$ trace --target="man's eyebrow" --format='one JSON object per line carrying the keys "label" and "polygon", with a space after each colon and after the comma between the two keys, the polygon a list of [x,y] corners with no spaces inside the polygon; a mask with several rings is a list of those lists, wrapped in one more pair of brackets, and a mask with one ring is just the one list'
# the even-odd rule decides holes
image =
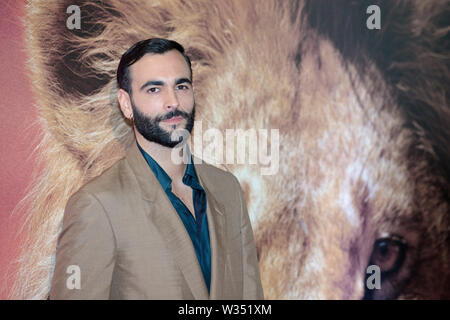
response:
{"label": "man's eyebrow", "polygon": [[187,83],[192,84],[191,80],[187,78],[180,78],[175,81],[175,85],[177,85],[183,83]]}
{"label": "man's eyebrow", "polygon": [[[164,81],[156,80],[149,80],[141,86],[140,90],[142,90],[149,86],[162,86],[166,83]],[[191,80],[187,78],[180,78],[175,81],[175,85],[177,85],[183,83],[187,83],[192,84]]]}
{"label": "man's eyebrow", "polygon": [[163,86],[164,84],[164,82],[163,81],[155,80],[151,80],[149,81],[148,81],[144,84],[141,86],[140,90],[142,90],[147,87],[150,86]]}

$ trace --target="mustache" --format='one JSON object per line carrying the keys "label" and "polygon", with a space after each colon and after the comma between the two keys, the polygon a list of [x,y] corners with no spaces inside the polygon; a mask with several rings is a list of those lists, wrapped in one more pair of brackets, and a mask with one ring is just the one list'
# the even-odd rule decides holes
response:
{"label": "mustache", "polygon": [[173,117],[180,116],[186,119],[190,118],[188,113],[178,109],[176,109],[174,110],[169,112],[164,115],[160,116],[158,116],[155,118],[156,122],[158,122],[169,119]]}

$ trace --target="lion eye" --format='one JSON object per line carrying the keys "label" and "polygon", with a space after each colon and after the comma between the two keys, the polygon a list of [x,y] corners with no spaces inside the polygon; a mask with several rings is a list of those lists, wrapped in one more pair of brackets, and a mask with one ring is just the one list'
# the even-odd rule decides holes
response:
{"label": "lion eye", "polygon": [[395,236],[392,236],[384,238],[377,239],[374,245],[371,259],[371,263],[380,267],[380,271],[385,274],[394,272],[400,269],[404,261],[406,251],[407,247],[406,243],[401,237]]}
{"label": "lion eye", "polygon": [[[373,247],[369,265],[375,265],[379,267],[381,285],[380,290],[375,290],[366,285],[365,294],[363,299],[392,299],[396,297],[401,290],[402,286],[405,284],[410,275],[408,268],[406,264],[412,261],[407,262],[407,254],[408,244],[401,236],[391,235],[376,240]],[[366,276],[366,283],[370,274],[369,272]]]}

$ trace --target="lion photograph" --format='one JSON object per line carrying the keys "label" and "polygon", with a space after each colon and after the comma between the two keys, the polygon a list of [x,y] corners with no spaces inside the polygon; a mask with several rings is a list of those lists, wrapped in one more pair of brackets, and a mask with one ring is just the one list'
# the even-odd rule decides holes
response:
{"label": "lion photograph", "polygon": [[[445,0],[353,1],[303,0],[192,0],[125,0],[28,0],[25,6],[23,20],[27,60],[26,67],[42,132],[36,154],[40,170],[20,204],[26,213],[16,270],[10,276],[14,280],[7,299],[48,299],[57,241],[66,204],[72,194],[124,157],[126,148],[133,140],[133,129],[121,113],[117,99],[116,70],[122,54],[137,41],[154,37],[172,39],[182,44],[192,62],[197,121],[201,121],[203,133],[210,128],[224,134],[229,130],[277,132],[278,142],[268,133],[265,146],[276,165],[270,174],[262,174],[268,163],[221,162],[201,152],[198,157],[235,175],[243,189],[254,234],[265,299],[450,299],[450,2]],[[381,281],[376,288],[370,287],[373,275],[378,272]]]}

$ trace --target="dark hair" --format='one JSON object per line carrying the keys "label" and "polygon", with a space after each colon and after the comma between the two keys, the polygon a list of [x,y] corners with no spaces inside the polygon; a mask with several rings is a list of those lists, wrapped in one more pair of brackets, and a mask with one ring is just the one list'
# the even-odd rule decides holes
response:
{"label": "dark hair", "polygon": [[118,87],[131,94],[131,81],[129,67],[135,63],[147,54],[163,54],[171,50],[177,50],[182,54],[188,65],[192,79],[192,70],[190,58],[185,53],[185,51],[182,45],[175,41],[161,38],[151,38],[146,40],[142,40],[136,43],[132,46],[122,55],[117,71],[117,79]]}

